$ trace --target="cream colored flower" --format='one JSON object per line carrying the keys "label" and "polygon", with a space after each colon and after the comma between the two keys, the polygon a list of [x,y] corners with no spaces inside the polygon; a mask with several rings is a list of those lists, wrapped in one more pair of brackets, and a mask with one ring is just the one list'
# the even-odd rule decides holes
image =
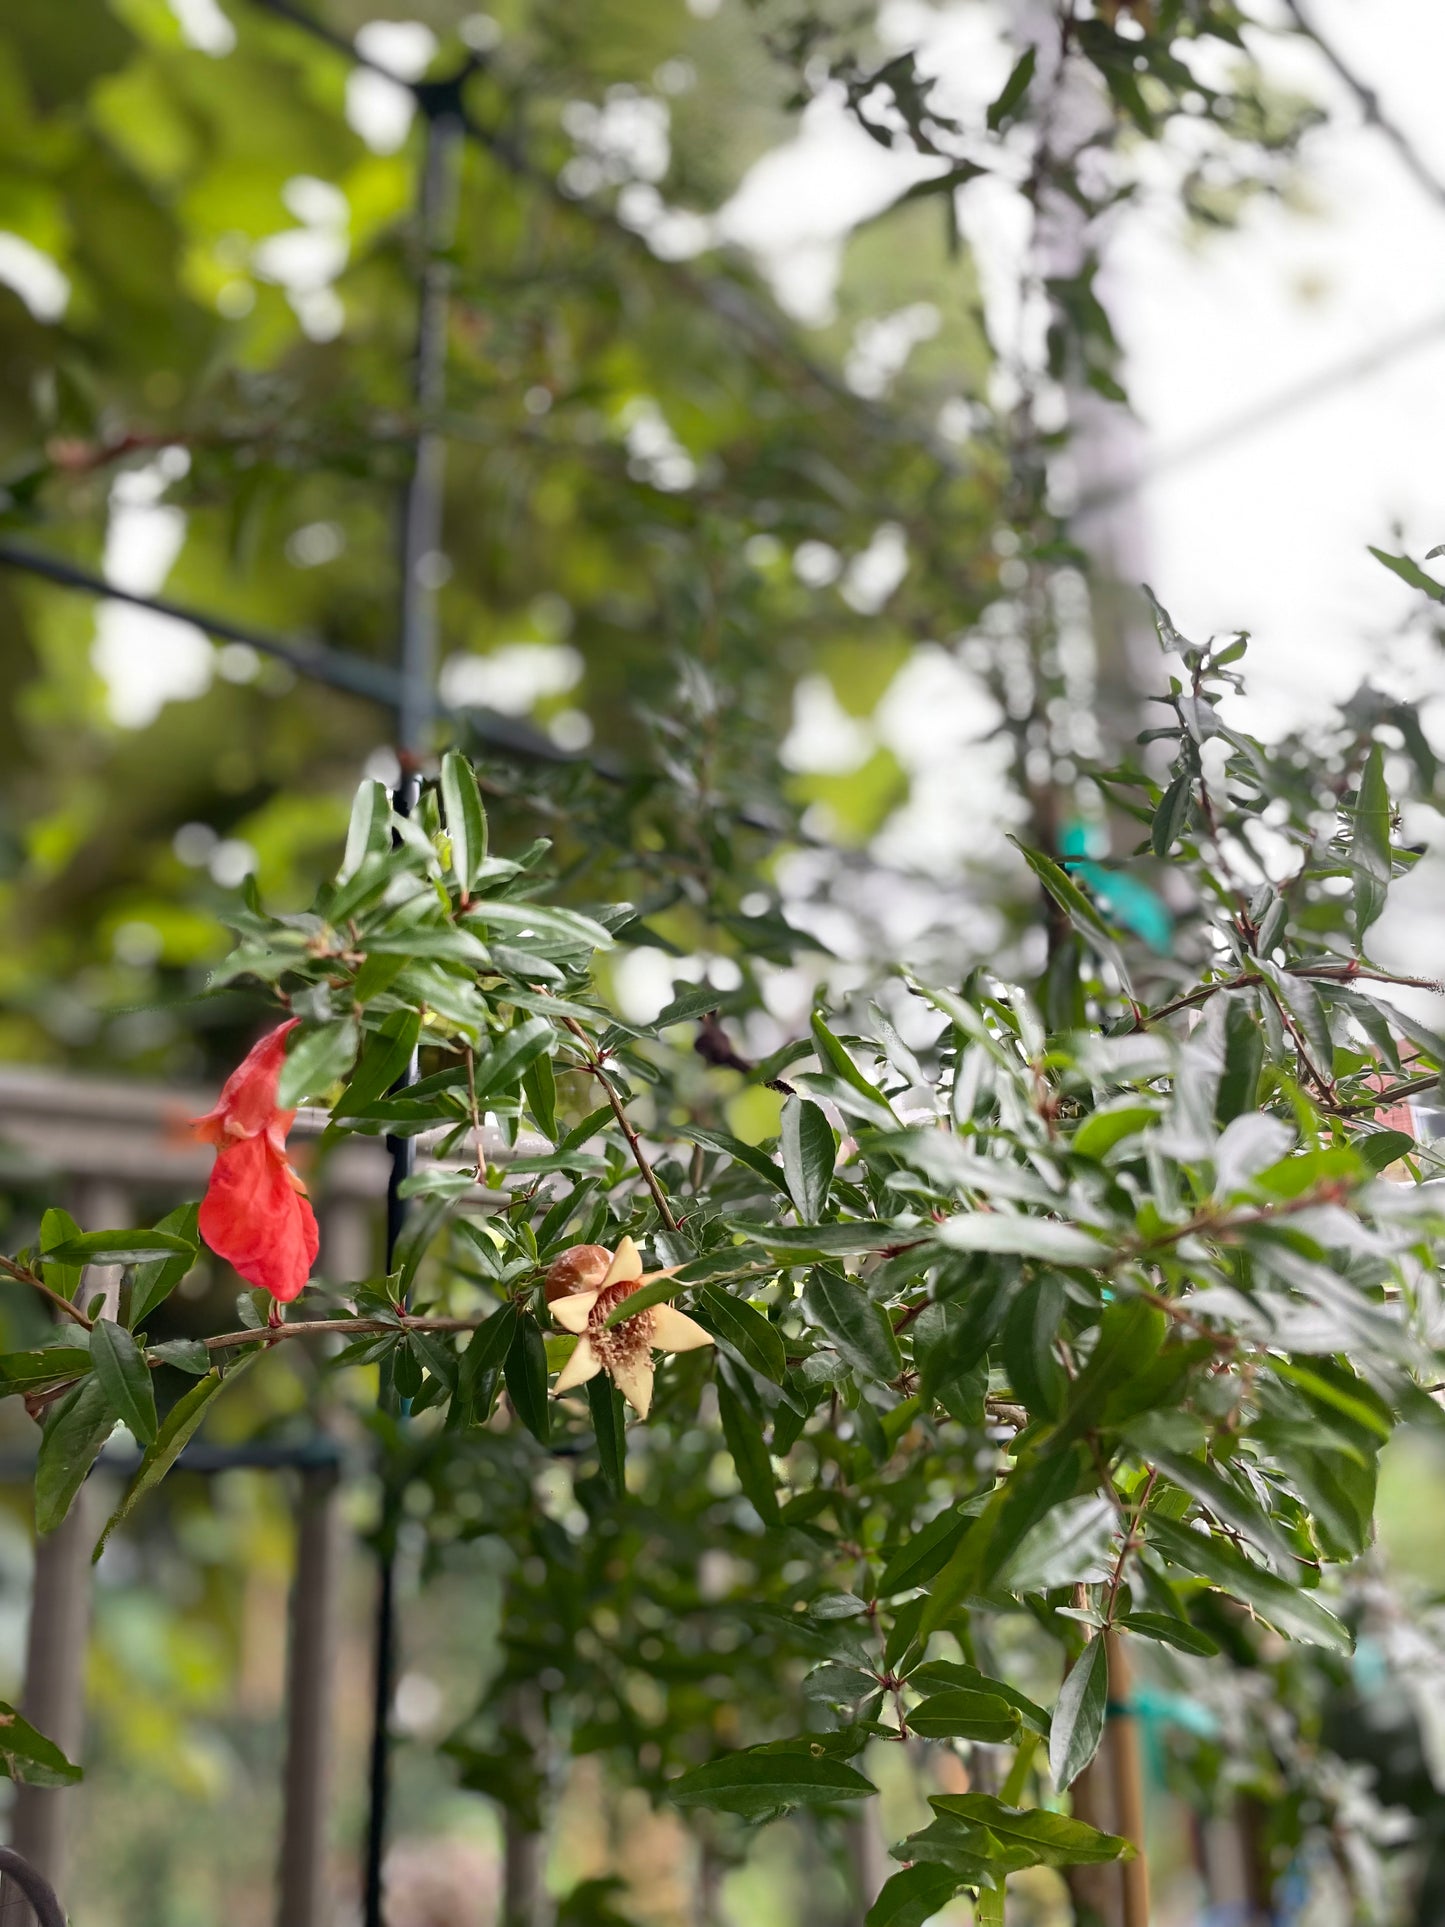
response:
{"label": "cream colored flower", "polygon": [[644,1420],[649,1413],[654,1379],[653,1351],[681,1352],[713,1344],[713,1338],[701,1326],[668,1303],[649,1305],[608,1328],[605,1319],[618,1304],[656,1278],[670,1276],[671,1269],[644,1275],[640,1255],[631,1237],[623,1236],[599,1287],[555,1298],[548,1307],[554,1319],[562,1328],[578,1334],[579,1342],[556,1382],[554,1396],[577,1388],[605,1369],[621,1392]]}

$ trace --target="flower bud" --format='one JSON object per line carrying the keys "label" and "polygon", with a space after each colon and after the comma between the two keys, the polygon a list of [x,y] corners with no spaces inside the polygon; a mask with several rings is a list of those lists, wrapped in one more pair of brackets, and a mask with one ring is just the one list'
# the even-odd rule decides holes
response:
{"label": "flower bud", "polygon": [[599,1287],[612,1261],[612,1253],[601,1245],[583,1244],[568,1248],[553,1261],[545,1276],[545,1296],[548,1303],[565,1296]]}

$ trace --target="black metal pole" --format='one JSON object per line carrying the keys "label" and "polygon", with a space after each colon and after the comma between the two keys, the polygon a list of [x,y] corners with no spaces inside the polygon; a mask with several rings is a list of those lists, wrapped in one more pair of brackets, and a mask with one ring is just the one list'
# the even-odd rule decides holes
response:
{"label": "black metal pole", "polygon": [[[441,552],[445,439],[425,425],[417,435],[413,464],[400,506],[400,688],[397,709],[397,746],[400,774],[393,801],[399,815],[411,815],[419,796],[421,763],[435,709],[437,594],[442,581]],[[463,77],[416,91],[427,121],[419,200],[421,264],[414,393],[422,419],[439,410],[444,400],[450,266],[447,255],[455,228],[455,154],[463,129],[460,89]],[[391,1716],[397,1649],[395,1532],[400,1498],[390,1469],[384,1479],[375,1634],[374,1689],[363,1915],[365,1927],[383,1927],[383,1877],[390,1785]],[[390,1166],[387,1197],[386,1268],[391,1273],[407,1215],[401,1188],[414,1169],[415,1141],[406,1137],[387,1138]],[[417,1079],[415,1052],[400,1083]],[[399,1418],[404,1416],[392,1388],[388,1397]]]}

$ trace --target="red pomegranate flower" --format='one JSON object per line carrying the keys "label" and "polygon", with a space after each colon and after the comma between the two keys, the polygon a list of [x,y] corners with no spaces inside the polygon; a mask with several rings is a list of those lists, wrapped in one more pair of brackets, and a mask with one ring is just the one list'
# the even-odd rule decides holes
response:
{"label": "red pomegranate flower", "polygon": [[290,1018],[272,1030],[251,1051],[226,1081],[214,1110],[192,1121],[197,1136],[219,1148],[199,1217],[199,1229],[208,1246],[250,1283],[268,1291],[281,1304],[294,1300],[304,1288],[319,1247],[318,1227],[302,1182],[287,1159],[285,1141],[296,1113],[278,1108],[277,1097],[286,1039],[299,1020]]}

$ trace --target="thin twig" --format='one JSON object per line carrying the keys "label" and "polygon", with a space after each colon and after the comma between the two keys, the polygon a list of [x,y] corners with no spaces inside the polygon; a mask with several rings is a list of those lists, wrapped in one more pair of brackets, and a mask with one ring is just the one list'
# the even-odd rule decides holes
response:
{"label": "thin twig", "polygon": [[455,1333],[474,1331],[486,1318],[407,1316],[395,1320],[359,1318],[301,1320],[273,1327],[251,1328],[214,1335],[201,1341],[208,1350],[217,1351],[255,1342],[270,1343],[276,1340],[337,1334],[346,1337],[426,1332]]}
{"label": "thin twig", "polygon": [[1395,121],[1385,113],[1374,90],[1355,73],[1332,43],[1324,37],[1305,13],[1298,0],[1285,0],[1286,7],[1301,32],[1314,44],[1321,55],[1354,96],[1367,122],[1390,142],[1418,185],[1441,206],[1445,206],[1445,181],[1433,171],[1411,139]]}
{"label": "thin twig", "polygon": [[477,1181],[480,1185],[485,1179],[487,1171],[483,1132],[476,1092],[474,1050],[469,1042],[464,1048],[468,1095],[477,1161]]}
{"label": "thin twig", "polygon": [[644,1151],[637,1133],[627,1116],[625,1108],[584,1029],[574,1018],[564,1017],[562,1023],[581,1043],[585,1051],[584,1068],[600,1082],[615,1118],[627,1141],[632,1157],[652,1196],[666,1228],[675,1233],[679,1228],[666,1196]]}
{"label": "thin twig", "polygon": [[0,1256],[0,1273],[15,1282],[27,1285],[45,1298],[62,1314],[88,1331],[92,1329],[92,1320],[75,1304],[53,1289],[36,1273],[8,1257]]}

